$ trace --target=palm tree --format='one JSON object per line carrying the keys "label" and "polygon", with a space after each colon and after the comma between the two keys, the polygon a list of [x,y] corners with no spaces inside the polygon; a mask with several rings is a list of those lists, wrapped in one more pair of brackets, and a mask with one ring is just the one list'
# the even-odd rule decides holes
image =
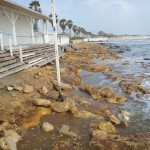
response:
{"label": "palm tree", "polygon": [[65,19],[61,19],[59,23],[60,26],[63,32],[64,34],[66,29],[67,24]]}
{"label": "palm tree", "polygon": [[[41,10],[39,1],[33,1],[29,4],[29,8],[34,10],[35,11],[36,11],[40,13],[43,12]],[[38,19],[35,19],[34,27],[34,31],[37,32],[38,32]]]}
{"label": "palm tree", "polygon": [[75,24],[72,28],[74,32],[74,37],[77,33],[77,30],[78,28]]}
{"label": "palm tree", "polygon": [[[48,16],[52,19],[49,20],[53,28],[53,23],[52,14],[51,14]],[[59,20],[58,19],[58,15],[56,13],[56,22],[57,24]]]}
{"label": "palm tree", "polygon": [[72,20],[68,20],[67,23],[67,25],[69,29],[69,34],[71,38],[71,30],[73,26],[73,21]]}

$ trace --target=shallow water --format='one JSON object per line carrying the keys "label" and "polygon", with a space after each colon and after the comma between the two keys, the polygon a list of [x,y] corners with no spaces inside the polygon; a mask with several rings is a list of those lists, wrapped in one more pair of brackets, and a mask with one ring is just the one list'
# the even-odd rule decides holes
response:
{"label": "shallow water", "polygon": [[[137,39],[135,40],[129,39],[125,40],[112,40],[106,44],[105,45],[105,46],[110,47],[116,51],[120,52],[119,55],[123,58],[120,60],[103,60],[97,59],[93,61],[100,62],[101,62],[109,64],[113,69],[113,70],[110,74],[116,76],[114,75],[119,75],[124,76],[128,79],[133,78],[131,79],[143,80],[142,82],[142,86],[147,87],[145,88],[150,89],[150,39]],[[131,112],[131,116],[129,116],[128,127],[125,129],[120,129],[120,133],[124,134],[141,132],[150,133],[150,95],[145,95],[141,98],[137,98],[135,93],[128,95],[124,93],[123,92],[118,86],[118,81],[113,82],[113,81],[107,78],[107,76],[101,73],[93,73],[85,71],[84,72],[83,70],[82,75],[83,84],[91,84],[95,86],[110,86],[116,91],[121,94],[125,95],[128,99],[128,101],[120,103],[116,108],[116,110],[121,109],[123,109]],[[128,61],[129,65],[123,65],[121,64]]]}

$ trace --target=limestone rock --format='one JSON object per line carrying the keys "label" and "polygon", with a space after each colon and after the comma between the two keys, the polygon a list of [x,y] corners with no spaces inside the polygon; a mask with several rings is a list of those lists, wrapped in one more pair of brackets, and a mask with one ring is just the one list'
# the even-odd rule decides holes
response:
{"label": "limestone rock", "polygon": [[113,126],[111,122],[101,122],[103,123],[96,124],[92,124],[90,125],[92,129],[97,129],[104,132],[108,133],[112,133],[116,132],[116,128]]}
{"label": "limestone rock", "polygon": [[21,92],[23,91],[23,87],[22,86],[14,85],[13,88],[18,91]]}
{"label": "limestone rock", "polygon": [[76,116],[78,113],[79,112],[76,106],[73,106],[70,110],[71,114],[74,116]]}
{"label": "limestone rock", "polygon": [[97,130],[93,130],[92,132],[92,136],[93,138],[97,138],[107,135],[106,132],[96,129]]}
{"label": "limestone rock", "polygon": [[10,130],[6,130],[4,131],[5,137],[12,139],[13,139],[14,142],[19,142],[17,141],[21,140],[21,137],[15,130],[11,129]]}
{"label": "limestone rock", "polygon": [[32,93],[33,91],[33,87],[29,85],[24,85],[22,91],[25,93]]}
{"label": "limestone rock", "polygon": [[103,117],[98,115],[96,115],[92,113],[85,110],[80,110],[82,111],[78,111],[75,115],[74,113],[73,116],[81,118],[86,118],[84,119],[88,118],[92,118],[101,119],[99,120],[103,119]]}
{"label": "limestone rock", "polygon": [[51,66],[46,66],[47,71],[48,70],[52,70],[54,68]]}
{"label": "limestone rock", "polygon": [[100,87],[95,87],[91,85],[84,85],[86,86],[82,86],[81,85],[80,90],[85,92],[91,95],[92,97],[93,98],[97,100],[103,100],[107,101],[111,103],[117,103],[127,100],[126,98],[118,94],[111,88],[106,86]]}
{"label": "limestone rock", "polygon": [[54,129],[53,125],[49,124],[51,123],[45,122],[42,124],[42,130],[46,132],[49,132],[54,130]]}
{"label": "limestone rock", "polygon": [[37,72],[37,75],[40,77],[44,77],[43,73],[41,72]]}
{"label": "limestone rock", "polygon": [[10,91],[14,90],[14,88],[10,86],[7,86],[7,90]]}
{"label": "limestone rock", "polygon": [[63,83],[62,81],[61,85],[61,89],[65,91],[72,91],[73,89],[73,87],[69,84]]}
{"label": "limestone rock", "polygon": [[34,103],[33,101],[34,105],[39,106],[45,106],[46,107],[51,105],[51,101],[46,99],[36,99],[35,101],[34,99]]}
{"label": "limestone rock", "polygon": [[9,150],[7,149],[13,150],[17,150],[17,145],[16,144],[20,139],[21,141],[21,137],[16,131],[12,130],[5,130],[4,133],[5,137],[1,138],[0,141],[0,147],[4,150]]}
{"label": "limestone rock", "polygon": [[75,102],[69,98],[67,98],[62,102],[58,102],[56,101],[51,103],[51,107],[53,111],[60,113],[66,112],[70,110],[71,110],[71,108],[75,106]]}
{"label": "limestone rock", "polygon": [[80,101],[79,99],[79,104],[82,105],[91,105],[89,104],[91,103],[86,100],[81,99]]}
{"label": "limestone rock", "polygon": [[108,110],[106,110],[105,113],[111,122],[116,123],[114,124],[119,125],[121,123],[119,119],[116,117],[118,116],[116,116]]}
{"label": "limestone rock", "polygon": [[62,125],[59,131],[59,133],[65,135],[73,137],[77,137],[77,134],[70,130],[70,127],[67,125]]}
{"label": "limestone rock", "polygon": [[41,94],[47,94],[48,92],[48,91],[47,87],[44,86],[39,90]]}
{"label": "limestone rock", "polygon": [[13,127],[10,123],[6,122],[5,122],[1,124],[0,127],[0,132],[6,130],[11,129]]}

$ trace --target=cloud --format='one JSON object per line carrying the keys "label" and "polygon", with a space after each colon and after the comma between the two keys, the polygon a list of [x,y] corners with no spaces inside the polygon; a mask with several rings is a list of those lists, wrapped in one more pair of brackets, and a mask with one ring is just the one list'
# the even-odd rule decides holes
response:
{"label": "cloud", "polygon": [[89,7],[93,7],[99,9],[100,11],[100,7],[102,9],[108,10],[110,10],[113,11],[111,10],[118,11],[127,12],[132,10],[133,8],[133,6],[126,0],[83,0],[82,3],[84,5],[88,5]]}

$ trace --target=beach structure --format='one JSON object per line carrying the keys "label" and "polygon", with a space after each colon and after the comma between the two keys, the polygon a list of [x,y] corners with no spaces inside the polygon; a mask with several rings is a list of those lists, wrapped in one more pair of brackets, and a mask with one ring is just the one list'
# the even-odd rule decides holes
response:
{"label": "beach structure", "polygon": [[[49,21],[51,18],[40,13],[32,10],[28,8],[23,7],[11,1],[5,0],[0,0],[0,78],[1,78],[14,73],[35,65],[37,66],[41,66],[46,64],[50,62],[55,59],[54,34],[48,32],[48,26],[50,26],[50,22]],[[64,50],[67,45],[68,47],[69,41],[69,36],[64,34],[59,34],[58,37],[59,53],[61,58],[64,54]],[[41,32],[34,32],[34,28],[33,28],[35,20],[36,18],[41,24]]]}
{"label": "beach structure", "polygon": [[97,36],[97,37],[88,38],[88,41],[91,42],[104,42],[108,41],[109,38],[107,37],[101,37]]}

